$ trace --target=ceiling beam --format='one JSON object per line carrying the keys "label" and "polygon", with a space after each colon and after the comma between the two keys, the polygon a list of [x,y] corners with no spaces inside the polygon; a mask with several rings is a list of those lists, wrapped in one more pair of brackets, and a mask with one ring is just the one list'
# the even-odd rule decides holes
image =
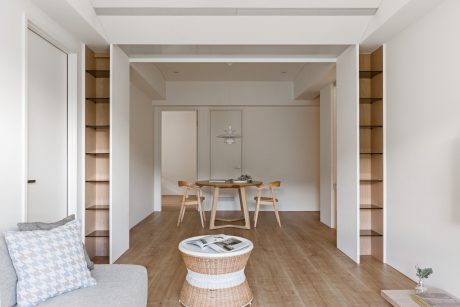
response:
{"label": "ceiling beam", "polygon": [[146,56],[130,56],[129,61],[132,63],[336,63],[336,57],[330,56],[307,56],[303,55],[297,56],[281,56],[253,55],[249,56],[239,55],[229,55],[217,56],[181,55],[177,56],[171,55],[161,55],[155,56],[150,55]]}
{"label": "ceiling beam", "polygon": [[147,7],[166,8],[301,8],[316,9],[320,8],[324,9],[339,8],[378,8],[382,0],[116,0],[92,0],[92,3],[95,8],[143,8]]}
{"label": "ceiling beam", "polygon": [[101,8],[95,8],[95,11],[98,16],[371,16],[375,15],[377,8],[349,8],[345,7],[331,8],[215,8],[211,7],[205,8],[194,8],[190,7],[182,8],[169,8],[147,7],[105,7]]}

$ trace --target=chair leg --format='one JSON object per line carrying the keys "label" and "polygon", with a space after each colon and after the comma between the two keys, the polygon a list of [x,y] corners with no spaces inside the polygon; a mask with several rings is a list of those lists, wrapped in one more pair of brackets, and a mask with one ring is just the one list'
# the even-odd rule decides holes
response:
{"label": "chair leg", "polygon": [[202,204],[200,200],[198,200],[198,208],[200,216],[200,217],[202,228],[204,228],[204,222],[203,215]]}
{"label": "chair leg", "polygon": [[186,208],[185,204],[182,212],[181,220],[181,224],[183,220],[185,215]]}
{"label": "chair leg", "polygon": [[273,200],[273,206],[274,210],[278,225],[279,225],[280,228],[281,226],[281,224],[279,214],[276,203],[276,200]]}
{"label": "chair leg", "polygon": [[258,215],[259,214],[260,206],[260,199],[257,199],[256,205],[256,209],[254,219],[254,229],[257,225]]}
{"label": "chair leg", "polygon": [[184,202],[183,204],[182,202],[179,214],[177,224],[177,226],[178,228],[182,220],[182,215],[185,208]]}

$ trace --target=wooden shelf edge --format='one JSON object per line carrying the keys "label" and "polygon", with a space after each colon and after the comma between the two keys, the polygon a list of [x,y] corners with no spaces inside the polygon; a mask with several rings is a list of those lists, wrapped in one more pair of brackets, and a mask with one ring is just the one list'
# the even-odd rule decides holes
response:
{"label": "wooden shelf edge", "polygon": [[90,260],[92,261],[96,264],[109,264],[109,257],[107,256],[95,256]]}
{"label": "wooden shelf edge", "polygon": [[383,73],[383,70],[360,70],[359,73],[359,78],[366,79],[372,78],[378,75]]}
{"label": "wooden shelf edge", "polygon": [[360,204],[360,209],[369,210],[375,210],[373,209],[379,210],[383,210],[383,207],[377,205],[371,204]]}
{"label": "wooden shelf edge", "polygon": [[382,234],[381,234],[373,230],[360,230],[360,236],[380,236],[380,237],[384,235]]}
{"label": "wooden shelf edge", "polygon": [[108,103],[110,102],[110,98],[106,97],[87,97],[84,99],[89,100],[95,103]]}
{"label": "wooden shelf edge", "polygon": [[381,179],[361,179],[360,182],[363,183],[377,183],[382,182],[385,180]]}
{"label": "wooden shelf edge", "polygon": [[110,125],[86,125],[86,128],[99,129],[110,129]]}
{"label": "wooden shelf edge", "polygon": [[108,179],[88,179],[86,180],[85,181],[85,182],[96,183],[108,183],[111,181]]}
{"label": "wooden shelf edge", "polygon": [[110,235],[109,230],[96,230],[86,235],[86,237],[109,237]]}
{"label": "wooden shelf edge", "polygon": [[110,70],[86,70],[86,72],[93,76],[95,78],[110,78]]}
{"label": "wooden shelf edge", "polygon": [[87,209],[85,210],[110,210],[110,206],[108,205],[93,205],[85,208]]}

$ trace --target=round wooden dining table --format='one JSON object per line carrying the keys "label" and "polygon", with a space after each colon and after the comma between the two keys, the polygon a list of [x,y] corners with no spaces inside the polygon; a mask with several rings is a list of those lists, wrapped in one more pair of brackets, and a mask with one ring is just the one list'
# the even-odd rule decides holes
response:
{"label": "round wooden dining table", "polygon": [[[209,229],[216,229],[229,227],[245,229],[251,229],[247,203],[245,187],[256,187],[262,185],[263,183],[259,181],[245,182],[226,182],[207,180],[202,181],[197,181],[195,184],[200,187],[212,187],[213,189],[212,205],[211,214],[210,225]],[[218,203],[220,189],[237,189],[239,194],[240,204],[241,211],[242,215],[240,218],[232,219],[216,218],[217,207]],[[231,222],[243,220],[245,221],[245,225],[237,225],[231,224],[219,225],[215,225],[215,220],[227,222]]]}

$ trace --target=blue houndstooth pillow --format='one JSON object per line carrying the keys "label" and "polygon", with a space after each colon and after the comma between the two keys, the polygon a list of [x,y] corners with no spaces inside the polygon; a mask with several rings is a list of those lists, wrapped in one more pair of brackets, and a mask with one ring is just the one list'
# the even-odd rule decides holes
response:
{"label": "blue houndstooth pillow", "polygon": [[49,230],[23,231],[10,231],[5,233],[5,240],[18,278],[17,289],[17,303],[19,307],[26,306],[34,306],[52,297],[77,289],[96,285],[96,280],[92,277],[87,267],[81,243],[81,225],[77,219],[62,226]]}

